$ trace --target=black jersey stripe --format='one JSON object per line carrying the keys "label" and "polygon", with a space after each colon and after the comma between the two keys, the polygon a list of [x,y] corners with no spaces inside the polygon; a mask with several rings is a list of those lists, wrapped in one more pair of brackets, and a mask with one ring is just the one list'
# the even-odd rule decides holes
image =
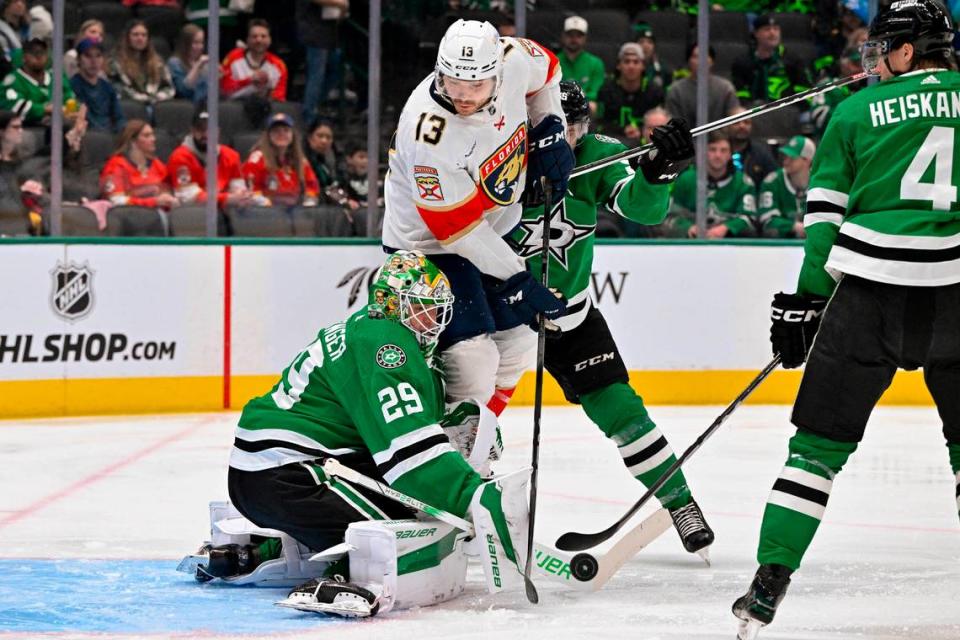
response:
{"label": "black jersey stripe", "polygon": [[403,461],[428,450],[439,444],[451,444],[446,434],[437,434],[421,440],[420,440],[398,450],[394,454],[391,458],[382,463],[377,465],[378,469],[385,477],[390,470]]}
{"label": "black jersey stripe", "polygon": [[309,455],[320,457],[330,457],[330,452],[319,449],[310,448],[299,444],[281,440],[267,440],[247,441],[236,437],[234,444],[236,448],[248,453],[258,453],[270,449],[279,448],[292,450]]}
{"label": "black jersey stripe", "polygon": [[867,257],[886,260],[920,263],[930,263],[945,262],[960,259],[960,245],[941,249],[921,249],[894,247],[885,247],[877,246],[845,234],[839,233],[834,244]]}
{"label": "black jersey stripe", "polygon": [[649,446],[623,460],[623,464],[628,468],[633,466],[650,458],[669,445],[668,444],[666,438],[662,436]]}
{"label": "black jersey stripe", "polygon": [[956,497],[960,498],[960,483],[959,481],[956,487]]}
{"label": "black jersey stripe", "polygon": [[806,214],[819,213],[835,213],[843,215],[846,213],[846,206],[841,205],[824,200],[807,200],[806,205]]}
{"label": "black jersey stripe", "polygon": [[773,490],[791,495],[825,506],[827,505],[829,494],[794,481],[782,478],[778,478],[774,484]]}

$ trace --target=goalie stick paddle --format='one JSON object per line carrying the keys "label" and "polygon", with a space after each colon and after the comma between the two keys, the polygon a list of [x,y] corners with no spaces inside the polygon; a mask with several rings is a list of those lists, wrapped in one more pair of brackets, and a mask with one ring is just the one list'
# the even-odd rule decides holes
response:
{"label": "goalie stick paddle", "polygon": [[[536,604],[540,599],[531,578],[534,559],[534,533],[537,497],[540,435],[545,346],[546,318],[541,312],[538,316],[538,332],[536,365],[531,467],[527,551],[524,573],[525,592],[529,602]],[[554,195],[552,185],[546,178],[540,178],[544,193],[544,214],[542,230],[540,262],[541,270],[541,284],[546,288],[548,284],[548,258],[551,221]],[[563,194],[559,195],[562,203]]]}
{"label": "goalie stick paddle", "polygon": [[[815,96],[869,77],[869,73],[862,72],[818,85],[809,89],[777,100],[766,104],[759,105],[741,113],[725,117],[692,129],[691,134],[696,137],[741,121],[754,118]],[[597,170],[624,160],[642,156],[652,151],[655,147],[651,142],[644,145],[577,167],[570,174],[570,179]]]}
{"label": "goalie stick paddle", "polygon": [[598,533],[587,533],[569,532],[562,535],[556,541],[556,548],[566,551],[582,551],[597,546],[614,536],[633,515],[637,513],[642,507],[676,472],[683,464],[726,420],[734,411],[780,363],[780,356],[776,355],[741,393],[694,442],[660,477],[634,505],[621,518],[608,528]]}

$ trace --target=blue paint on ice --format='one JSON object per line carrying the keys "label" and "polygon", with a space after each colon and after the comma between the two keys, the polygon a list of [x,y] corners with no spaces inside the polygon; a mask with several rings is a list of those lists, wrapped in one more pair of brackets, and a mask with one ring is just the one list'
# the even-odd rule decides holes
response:
{"label": "blue paint on ice", "polygon": [[262,633],[303,630],[342,622],[337,620],[275,607],[272,602],[283,598],[288,590],[198,583],[189,575],[175,572],[176,561],[112,560],[34,560],[0,559],[0,631],[27,633],[62,632],[113,633]]}

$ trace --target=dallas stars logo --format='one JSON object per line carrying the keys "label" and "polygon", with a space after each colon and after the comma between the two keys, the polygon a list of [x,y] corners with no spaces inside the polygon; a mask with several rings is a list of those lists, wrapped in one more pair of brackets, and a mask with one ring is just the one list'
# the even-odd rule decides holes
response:
{"label": "dallas stars logo", "polygon": [[[595,225],[577,225],[565,216],[565,209],[564,202],[560,202],[552,211],[550,221],[549,253],[564,269],[568,269],[567,253],[577,242],[593,233]],[[527,258],[538,255],[541,250],[543,235],[543,214],[534,219],[522,220],[519,227],[524,234],[520,241],[520,257]]]}

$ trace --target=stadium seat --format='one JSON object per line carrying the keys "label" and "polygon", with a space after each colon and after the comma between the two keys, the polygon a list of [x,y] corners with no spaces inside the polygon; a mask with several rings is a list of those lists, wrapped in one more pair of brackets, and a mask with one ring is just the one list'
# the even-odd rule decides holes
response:
{"label": "stadium seat", "polygon": [[603,62],[608,73],[612,73],[616,67],[618,60],[618,55],[621,43],[609,41],[601,41],[599,42],[593,41],[588,43],[586,50],[600,58]]}
{"label": "stadium seat", "polygon": [[714,74],[730,79],[730,74],[734,61],[742,56],[746,56],[750,50],[750,46],[744,42],[725,42],[717,53],[717,57],[714,62],[713,71]]}
{"label": "stadium seat", "polygon": [[709,30],[710,39],[718,50],[722,47],[715,43],[742,42],[748,42],[750,38],[750,32],[745,13],[729,11],[719,11],[710,13]]}
{"label": "stadium seat", "polygon": [[262,133],[258,131],[249,131],[236,134],[233,139],[233,147],[240,155],[242,160],[246,160],[253,146],[257,141]]}
{"label": "stadium seat", "polygon": [[174,43],[184,22],[184,15],[181,9],[173,7],[140,5],[136,8],[137,17],[145,22],[152,37],[158,37],[166,42],[169,56],[169,46]]}
{"label": "stadium seat", "polygon": [[585,11],[580,14],[588,23],[589,34],[587,41],[588,48],[591,43],[606,42],[619,44],[634,40],[634,34],[630,26],[630,19],[626,11],[603,9]]}
{"label": "stadium seat", "polygon": [[642,11],[635,16],[634,23],[647,23],[653,30],[657,45],[668,41],[679,42],[686,46],[690,28],[690,22],[687,15],[676,11]]}
{"label": "stadium seat", "polygon": [[169,213],[170,231],[172,236],[183,237],[204,237],[207,235],[206,220],[206,208],[204,204],[193,204],[175,208]]}
{"label": "stadium seat", "polygon": [[115,147],[114,134],[103,131],[88,131],[83,138],[81,149],[81,159],[83,167],[101,169],[112,154]]}
{"label": "stadium seat", "polygon": [[189,132],[192,124],[192,120],[195,107],[191,101],[182,99],[174,99],[156,103],[154,111],[154,116],[157,129],[166,131],[177,139],[181,138]]}
{"label": "stadium seat", "polygon": [[98,237],[104,234],[99,228],[96,216],[93,211],[83,206],[62,204],[61,209],[62,216],[61,231],[62,235],[73,237]]}
{"label": "stadium seat", "polygon": [[82,3],[81,14],[82,20],[93,19],[98,19],[104,23],[105,32],[115,34],[118,38],[122,33],[126,25],[133,17],[131,10],[129,8],[118,2],[95,1]]}
{"label": "stadium seat", "polygon": [[796,12],[787,12],[785,13],[775,13],[774,16],[777,22],[781,27],[781,32],[783,40],[800,40],[813,41],[812,23],[810,15]]}
{"label": "stadium seat", "polygon": [[817,45],[811,40],[784,40],[783,44],[787,55],[794,58],[803,63],[806,67],[811,68],[818,55]]}
{"label": "stadium seat", "polygon": [[156,139],[156,157],[165,164],[173,150],[181,144],[184,136],[175,137],[165,130],[159,129],[155,129]]}
{"label": "stadium seat", "polygon": [[241,209],[237,209],[231,213],[231,220],[235,236],[246,237],[290,237],[294,235],[294,226],[292,216],[283,210],[270,207],[249,207]]}
{"label": "stadium seat", "polygon": [[686,42],[677,40],[666,40],[662,41],[658,39],[656,43],[656,52],[660,61],[668,66],[673,72],[685,67],[687,64],[686,53]]}
{"label": "stadium seat", "polygon": [[[64,33],[67,38],[72,38],[78,29],[81,22],[80,15],[81,15],[80,6],[81,3],[77,0],[66,0],[64,3]],[[53,15],[53,0],[43,0],[37,4],[45,7]]]}
{"label": "stadium seat", "polygon": [[150,121],[147,110],[146,104],[132,99],[121,99],[121,109],[124,116],[127,120],[136,119],[144,120],[148,122]]}
{"label": "stadium seat", "polygon": [[113,237],[148,236],[159,237],[168,236],[167,227],[160,213],[155,209],[143,207],[127,206],[115,206],[108,211],[106,235]]}
{"label": "stadium seat", "polygon": [[24,236],[28,235],[28,219],[22,211],[0,211],[0,237],[7,236]]}
{"label": "stadium seat", "polygon": [[168,40],[164,37],[151,34],[150,41],[158,55],[165,61],[171,56],[171,46]]}
{"label": "stadium seat", "polygon": [[[527,20],[527,37],[553,50],[559,48],[564,19],[574,13],[570,11],[558,10],[540,10],[529,13]],[[588,47],[590,41],[588,37]]]}
{"label": "stadium seat", "polygon": [[235,140],[237,134],[251,130],[251,126],[246,117],[242,103],[235,101],[221,99],[218,110],[218,119],[222,136],[226,139]]}

